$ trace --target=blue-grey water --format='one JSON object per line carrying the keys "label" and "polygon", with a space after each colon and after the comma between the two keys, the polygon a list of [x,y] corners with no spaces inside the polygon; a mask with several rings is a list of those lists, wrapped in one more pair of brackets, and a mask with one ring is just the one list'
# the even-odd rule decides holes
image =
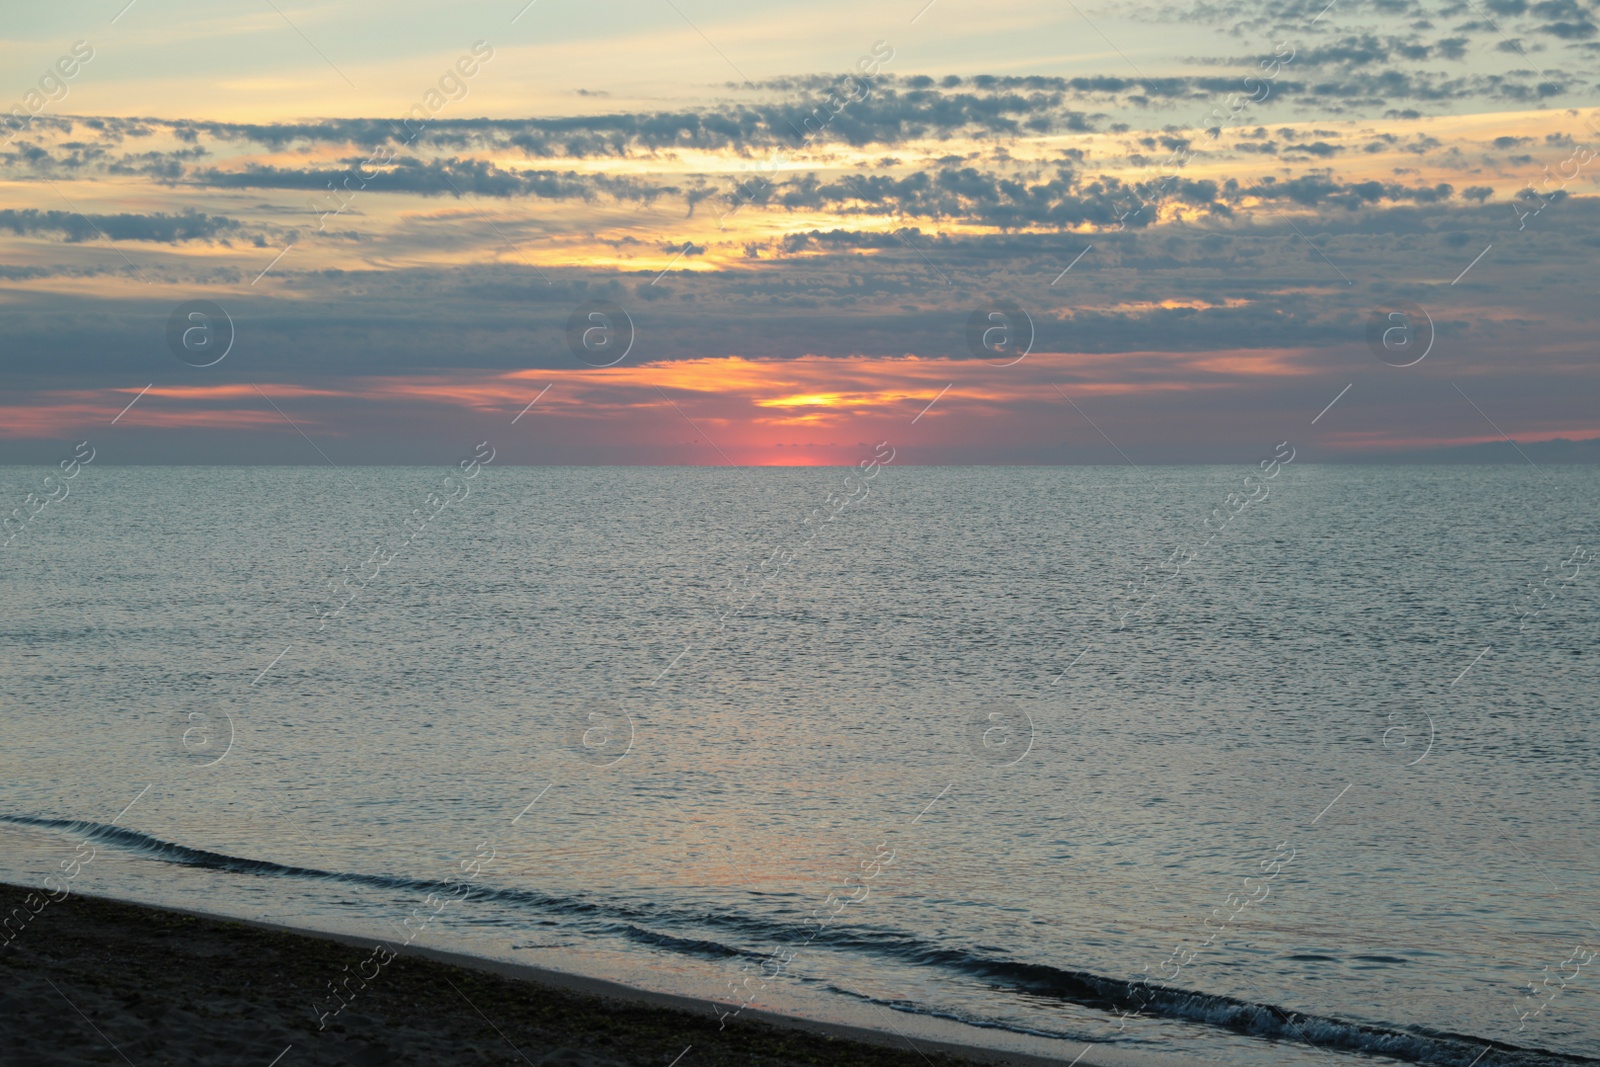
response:
{"label": "blue-grey water", "polygon": [[[455,949],[771,1010],[845,1021],[1095,1062],[1542,1064],[1600,1061],[1597,578],[1594,468],[1313,466],[1292,462],[1234,514],[1249,467],[879,468],[863,496],[841,468],[506,468],[491,464],[445,488],[442,468],[85,468],[0,551],[0,879],[213,912]],[[40,470],[2,468],[6,502],[39,490]]]}

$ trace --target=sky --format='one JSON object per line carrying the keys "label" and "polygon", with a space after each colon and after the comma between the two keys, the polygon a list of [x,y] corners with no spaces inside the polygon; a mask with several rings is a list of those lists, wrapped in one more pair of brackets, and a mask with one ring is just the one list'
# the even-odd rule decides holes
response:
{"label": "sky", "polygon": [[500,463],[843,465],[892,441],[897,462],[939,464],[1249,462],[1289,439],[1307,461],[1378,460],[1600,436],[1595,286],[1598,0],[1124,2],[680,0],[237,0],[69,0],[0,10],[0,322],[0,463],[52,462],[88,439],[103,463],[450,464],[493,439]]}

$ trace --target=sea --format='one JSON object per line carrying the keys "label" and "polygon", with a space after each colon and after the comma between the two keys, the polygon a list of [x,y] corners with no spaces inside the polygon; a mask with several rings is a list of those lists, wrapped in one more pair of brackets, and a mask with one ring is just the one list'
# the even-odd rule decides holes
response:
{"label": "sea", "polygon": [[[1316,465],[1265,449],[1260,463],[1228,466],[909,467],[881,455],[856,467],[508,467],[482,455],[453,467],[81,467],[41,506],[42,468],[0,467],[5,507],[17,507],[0,558],[0,880],[479,955],[716,1001],[725,1020],[758,1010],[874,1027],[909,1045],[943,1039],[1094,1064],[1542,1066],[1600,1062],[1600,715],[1600,572],[1596,467]],[[307,1018],[331,1011],[324,988],[306,989]]]}

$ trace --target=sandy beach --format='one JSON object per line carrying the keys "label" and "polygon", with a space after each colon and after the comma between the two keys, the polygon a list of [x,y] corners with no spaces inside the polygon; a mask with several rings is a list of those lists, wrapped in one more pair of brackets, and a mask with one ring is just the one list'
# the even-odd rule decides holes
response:
{"label": "sandy beach", "polygon": [[[749,1009],[720,1028],[717,1006],[590,979],[414,947],[374,959],[373,942],[74,895],[42,907],[0,951],[0,1061],[9,1064],[213,1064],[291,1067],[307,1064],[519,1064],[582,1067],[823,1064],[886,1067],[971,1064],[1042,1064],[1052,1061],[907,1039],[887,1027],[881,1032],[787,1018]],[[361,974],[348,982],[345,1008],[326,994],[330,976]],[[31,890],[6,885],[4,900],[21,903]]]}

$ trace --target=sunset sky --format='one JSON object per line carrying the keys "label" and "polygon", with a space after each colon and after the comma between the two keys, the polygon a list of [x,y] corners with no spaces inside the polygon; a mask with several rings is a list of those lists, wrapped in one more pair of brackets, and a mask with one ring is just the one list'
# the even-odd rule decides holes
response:
{"label": "sunset sky", "polygon": [[[887,2],[268,0],[73,0],[0,12],[5,125],[0,138],[0,462],[45,462],[86,438],[108,463],[449,463],[491,439],[506,463],[847,464],[887,439],[909,463],[1181,462],[1250,459],[1287,437],[1321,460],[1399,456],[1475,443],[1600,436],[1594,175],[1600,168],[1596,0],[1166,3],[910,0]],[[210,367],[175,356],[169,319],[193,300],[218,305],[232,322],[232,347]],[[1433,329],[1406,319],[1427,357],[1407,367],[1374,354],[1368,324],[1405,304],[1424,309]],[[584,317],[599,304],[625,311],[633,342],[618,362],[574,350],[591,321],[625,346],[627,326]],[[1032,345],[985,352],[982,323],[1001,322]]]}

